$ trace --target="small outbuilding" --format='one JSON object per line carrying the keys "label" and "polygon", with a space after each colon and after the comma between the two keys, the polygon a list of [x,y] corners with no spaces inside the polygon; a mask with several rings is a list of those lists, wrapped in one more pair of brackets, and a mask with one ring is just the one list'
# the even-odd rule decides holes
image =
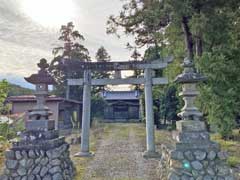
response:
{"label": "small outbuilding", "polygon": [[[77,124],[81,125],[82,103],[80,102],[75,100],[71,100],[55,96],[50,96],[46,98],[46,106],[50,109],[53,114],[49,117],[54,120],[55,120],[55,129],[69,129],[73,127],[73,122],[77,122]],[[36,104],[36,97],[33,95],[26,95],[22,96],[11,96],[7,98],[7,102],[11,103],[11,114],[22,113],[26,113],[26,118],[28,117],[27,114],[29,109],[32,109]]]}
{"label": "small outbuilding", "polygon": [[101,93],[102,98],[107,102],[107,104],[104,109],[104,121],[107,122],[135,122],[140,121],[141,117],[140,104],[140,95],[139,91],[105,91]]}

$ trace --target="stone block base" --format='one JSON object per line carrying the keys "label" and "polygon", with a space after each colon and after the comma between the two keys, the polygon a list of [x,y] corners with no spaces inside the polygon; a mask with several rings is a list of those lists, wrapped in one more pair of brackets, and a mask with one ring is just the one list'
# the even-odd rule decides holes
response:
{"label": "stone block base", "polygon": [[163,180],[235,180],[235,179],[231,170],[228,166],[225,161],[227,157],[226,153],[222,152],[218,149],[214,148],[201,148],[200,145],[198,149],[194,148],[191,148],[191,144],[189,144],[188,148],[180,149],[173,147],[168,147],[162,144],[162,157],[160,161],[160,179]]}
{"label": "stone block base", "polygon": [[32,131],[45,130],[43,131],[53,130],[55,127],[55,121],[53,120],[27,120],[25,123],[26,128],[28,131]]}
{"label": "stone block base", "polygon": [[[4,175],[0,176],[0,180],[72,180],[75,173],[75,169],[69,155],[69,146],[67,143],[63,143],[53,148],[46,149],[42,149],[38,147],[37,148],[27,149],[23,148],[22,150],[16,148],[8,150],[5,155],[6,157]],[[47,145],[47,140],[46,143]],[[48,146],[51,147],[53,146]]]}
{"label": "stone block base", "polygon": [[94,155],[94,153],[90,152],[79,152],[73,155],[76,157],[93,157]]}
{"label": "stone block base", "polygon": [[157,152],[152,152],[146,151],[143,153],[143,157],[146,159],[152,159],[150,158],[159,159],[161,158],[161,154],[160,154]]}

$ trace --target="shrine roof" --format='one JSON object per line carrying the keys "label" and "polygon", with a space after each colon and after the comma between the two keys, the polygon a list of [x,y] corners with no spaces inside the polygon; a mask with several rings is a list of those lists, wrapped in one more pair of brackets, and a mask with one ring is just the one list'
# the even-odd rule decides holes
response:
{"label": "shrine roof", "polygon": [[[32,102],[36,101],[36,96],[32,95],[24,95],[20,96],[11,96],[7,98],[7,102]],[[61,102],[63,101],[72,103],[81,104],[81,102],[76,100],[67,99],[60,97],[52,95],[53,96],[48,96],[46,99],[47,102]]]}
{"label": "shrine roof", "polygon": [[140,95],[139,91],[105,91],[101,93],[101,97],[102,97],[106,100],[139,100]]}

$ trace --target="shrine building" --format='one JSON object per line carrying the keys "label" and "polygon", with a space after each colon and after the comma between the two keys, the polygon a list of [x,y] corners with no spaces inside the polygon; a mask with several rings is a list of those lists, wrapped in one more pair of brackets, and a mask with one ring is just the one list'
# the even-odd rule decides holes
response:
{"label": "shrine building", "polygon": [[140,121],[141,117],[140,116],[140,92],[138,91],[105,91],[101,93],[102,98],[107,102],[107,106],[105,106],[104,111],[104,121],[107,122],[136,122]]}

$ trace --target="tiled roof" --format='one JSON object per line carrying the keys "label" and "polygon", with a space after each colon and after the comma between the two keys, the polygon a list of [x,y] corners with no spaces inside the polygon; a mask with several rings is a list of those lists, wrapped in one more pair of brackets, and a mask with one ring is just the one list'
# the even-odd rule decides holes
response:
{"label": "tiled roof", "polygon": [[105,91],[101,93],[101,96],[106,100],[138,100],[139,98],[139,91]]}
{"label": "tiled roof", "polygon": [[[36,96],[32,95],[23,95],[21,96],[11,96],[7,98],[7,101],[10,102],[29,102],[36,101]],[[80,104],[81,102],[79,101],[67,99],[61,97],[53,96],[48,96],[46,100],[49,102],[50,101],[57,101],[61,102],[62,101],[74,103]]]}

